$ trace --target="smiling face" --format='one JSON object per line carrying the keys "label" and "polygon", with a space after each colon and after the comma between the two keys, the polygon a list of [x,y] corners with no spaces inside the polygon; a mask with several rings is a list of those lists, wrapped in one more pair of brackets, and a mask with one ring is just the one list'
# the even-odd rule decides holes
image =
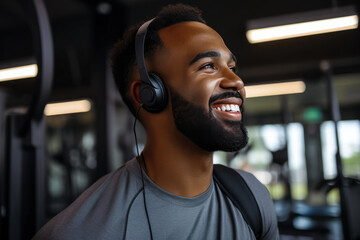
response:
{"label": "smiling face", "polygon": [[160,30],[159,33],[164,45],[157,53],[151,68],[161,76],[169,90],[171,108],[177,129],[199,146],[205,150],[210,151],[222,150],[227,151],[237,151],[247,144],[247,135],[242,123],[242,108],[245,97],[244,85],[241,79],[235,74],[236,62],[235,58],[226,46],[219,34],[206,25],[198,22],[182,22]]}

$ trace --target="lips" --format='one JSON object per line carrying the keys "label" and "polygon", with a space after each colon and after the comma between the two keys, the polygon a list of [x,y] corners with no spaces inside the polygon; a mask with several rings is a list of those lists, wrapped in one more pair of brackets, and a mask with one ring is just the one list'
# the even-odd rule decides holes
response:
{"label": "lips", "polygon": [[228,98],[224,98],[214,101],[211,105],[211,107],[215,116],[226,118],[233,120],[241,120],[242,118],[241,110],[242,104],[243,102],[241,98],[235,97],[230,97]]}

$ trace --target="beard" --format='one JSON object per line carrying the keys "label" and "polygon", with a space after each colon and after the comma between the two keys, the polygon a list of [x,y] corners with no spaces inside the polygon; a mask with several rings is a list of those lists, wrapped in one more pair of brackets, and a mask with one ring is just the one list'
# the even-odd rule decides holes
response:
{"label": "beard", "polygon": [[176,128],[199,147],[209,152],[220,151],[233,152],[238,151],[247,145],[248,141],[248,136],[247,131],[242,121],[227,120],[219,121],[215,118],[212,112],[211,104],[214,100],[231,97],[242,97],[238,92],[229,92],[210,97],[209,103],[209,109],[208,113],[205,109],[190,102],[185,99],[173,89],[170,88],[170,94],[172,105],[172,110]]}

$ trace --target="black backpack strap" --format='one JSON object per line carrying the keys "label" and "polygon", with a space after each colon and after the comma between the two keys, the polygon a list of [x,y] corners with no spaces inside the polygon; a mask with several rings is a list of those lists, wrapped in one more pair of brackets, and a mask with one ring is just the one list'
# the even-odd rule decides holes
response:
{"label": "black backpack strap", "polygon": [[258,240],[262,236],[262,220],[260,210],[255,198],[252,192],[243,178],[238,172],[231,168],[218,164],[214,164],[213,173],[214,179],[215,181],[223,192],[233,203],[240,211],[248,225],[250,226]]}

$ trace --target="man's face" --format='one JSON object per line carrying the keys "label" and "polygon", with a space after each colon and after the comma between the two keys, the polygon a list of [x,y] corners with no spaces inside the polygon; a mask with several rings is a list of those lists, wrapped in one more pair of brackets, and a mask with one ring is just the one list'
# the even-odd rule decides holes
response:
{"label": "man's face", "polygon": [[159,73],[169,90],[171,108],[176,128],[197,145],[203,149],[210,152],[218,150],[229,151],[238,151],[247,144],[248,137],[242,122],[242,107],[245,94],[243,82],[234,72],[236,65],[235,58],[227,48],[219,34],[204,24],[196,22],[183,22],[166,28],[158,32],[165,45],[156,56],[154,71]]}

